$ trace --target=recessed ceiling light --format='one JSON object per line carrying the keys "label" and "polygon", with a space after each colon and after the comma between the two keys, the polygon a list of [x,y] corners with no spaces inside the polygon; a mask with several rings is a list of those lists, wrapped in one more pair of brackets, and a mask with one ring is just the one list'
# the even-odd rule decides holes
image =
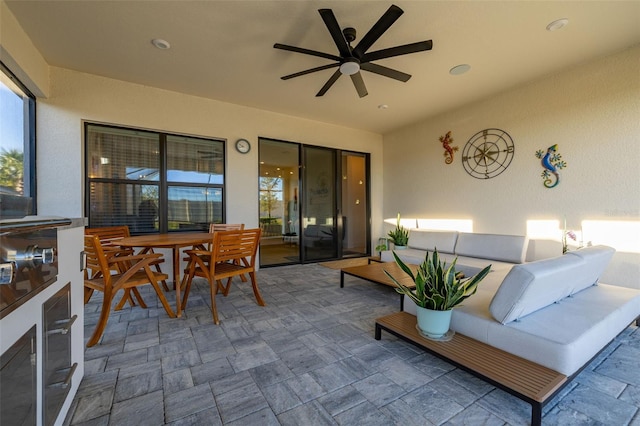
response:
{"label": "recessed ceiling light", "polygon": [[564,18],[553,21],[546,26],[547,31],[555,31],[561,29],[567,25],[569,21],[565,18]]}
{"label": "recessed ceiling light", "polygon": [[452,75],[460,75],[465,73],[469,71],[471,67],[467,64],[460,64],[450,69],[449,73]]}
{"label": "recessed ceiling light", "polygon": [[388,109],[388,105],[386,104],[380,104],[379,106],[378,104],[378,109],[383,109],[381,110]]}
{"label": "recessed ceiling light", "polygon": [[152,39],[151,42],[155,47],[162,50],[166,50],[170,48],[170,43],[165,40],[161,39]]}

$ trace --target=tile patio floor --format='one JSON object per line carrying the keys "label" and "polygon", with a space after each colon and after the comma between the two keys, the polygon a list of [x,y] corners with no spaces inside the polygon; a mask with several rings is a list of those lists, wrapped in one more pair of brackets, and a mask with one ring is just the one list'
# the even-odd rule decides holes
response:
{"label": "tile patio floor", "polygon": [[[170,319],[161,307],[154,306],[155,295],[144,288],[143,295],[150,309],[128,308],[112,313],[102,342],[86,351],[85,376],[65,422],[72,425],[341,425],[526,425],[530,419],[529,405],[383,332],[382,341],[374,340],[374,318],[397,311],[400,297],[390,288],[376,285],[351,277],[345,277],[345,288],[339,288],[340,271],[313,264],[261,269],[257,277],[267,307],[256,306],[250,286],[235,279],[229,297],[217,296],[221,326],[212,324],[207,283],[199,280],[182,319]],[[544,411],[543,425],[640,425],[640,331],[632,325],[576,378]],[[96,294],[85,308],[85,336],[89,336],[97,319],[100,297]]]}

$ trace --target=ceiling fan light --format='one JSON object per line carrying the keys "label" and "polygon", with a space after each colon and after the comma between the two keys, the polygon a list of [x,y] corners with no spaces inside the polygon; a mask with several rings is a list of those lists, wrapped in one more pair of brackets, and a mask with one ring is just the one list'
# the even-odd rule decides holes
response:
{"label": "ceiling fan light", "polygon": [[355,74],[360,71],[360,65],[358,61],[354,58],[348,58],[345,62],[340,65],[340,72],[345,75],[351,75]]}

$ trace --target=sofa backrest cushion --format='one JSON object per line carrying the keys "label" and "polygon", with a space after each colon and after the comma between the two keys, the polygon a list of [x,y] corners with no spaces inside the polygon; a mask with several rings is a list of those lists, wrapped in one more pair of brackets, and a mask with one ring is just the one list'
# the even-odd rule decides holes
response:
{"label": "sofa backrest cushion", "polygon": [[490,234],[470,233],[459,233],[455,249],[456,255],[487,259],[513,263],[523,263],[525,259],[528,245],[528,240],[526,236]]}
{"label": "sofa backrest cushion", "polygon": [[504,324],[521,318],[529,314],[552,304],[566,297],[597,283],[598,277],[603,273],[614,251],[609,247],[594,247],[582,256],[572,256],[562,255],[554,258],[516,265],[507,274],[494,296],[490,304],[489,309],[494,319]]}
{"label": "sofa backrest cushion", "polygon": [[411,229],[409,235],[408,248],[426,250],[432,252],[437,248],[438,252],[443,253],[454,253],[456,243],[458,235],[458,231],[438,231],[422,229]]}
{"label": "sofa backrest cushion", "polygon": [[611,260],[615,252],[614,248],[602,245],[589,247],[574,251],[567,252],[566,255],[579,257],[585,261],[585,264],[581,272],[585,275],[585,279],[583,283],[573,282],[574,286],[571,292],[572,295],[598,282],[602,274]]}

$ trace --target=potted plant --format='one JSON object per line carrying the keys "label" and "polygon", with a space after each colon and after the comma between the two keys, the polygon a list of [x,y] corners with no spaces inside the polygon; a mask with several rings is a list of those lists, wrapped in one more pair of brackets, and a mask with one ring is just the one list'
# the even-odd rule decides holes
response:
{"label": "potted plant", "polygon": [[386,250],[387,250],[387,239],[385,238],[379,238],[378,240],[378,244],[376,247],[376,251],[378,252],[378,256],[382,256],[382,252]]}
{"label": "potted plant", "polygon": [[408,243],[408,230],[401,225],[400,220],[400,212],[397,216],[397,220],[396,229],[389,231],[388,235],[394,244],[394,248],[399,250],[400,249],[405,249]]}
{"label": "potted plant", "polygon": [[448,266],[440,258],[436,249],[431,257],[427,254],[424,261],[419,267],[415,276],[409,267],[393,252],[396,263],[403,271],[410,276],[415,285],[415,289],[410,289],[399,282],[389,273],[385,271],[386,275],[395,283],[397,292],[407,296],[416,304],[418,327],[424,336],[436,339],[441,338],[448,332],[453,308],[475,293],[480,282],[489,273],[491,265],[487,266],[474,276],[466,278],[460,273],[455,270],[457,258]]}

